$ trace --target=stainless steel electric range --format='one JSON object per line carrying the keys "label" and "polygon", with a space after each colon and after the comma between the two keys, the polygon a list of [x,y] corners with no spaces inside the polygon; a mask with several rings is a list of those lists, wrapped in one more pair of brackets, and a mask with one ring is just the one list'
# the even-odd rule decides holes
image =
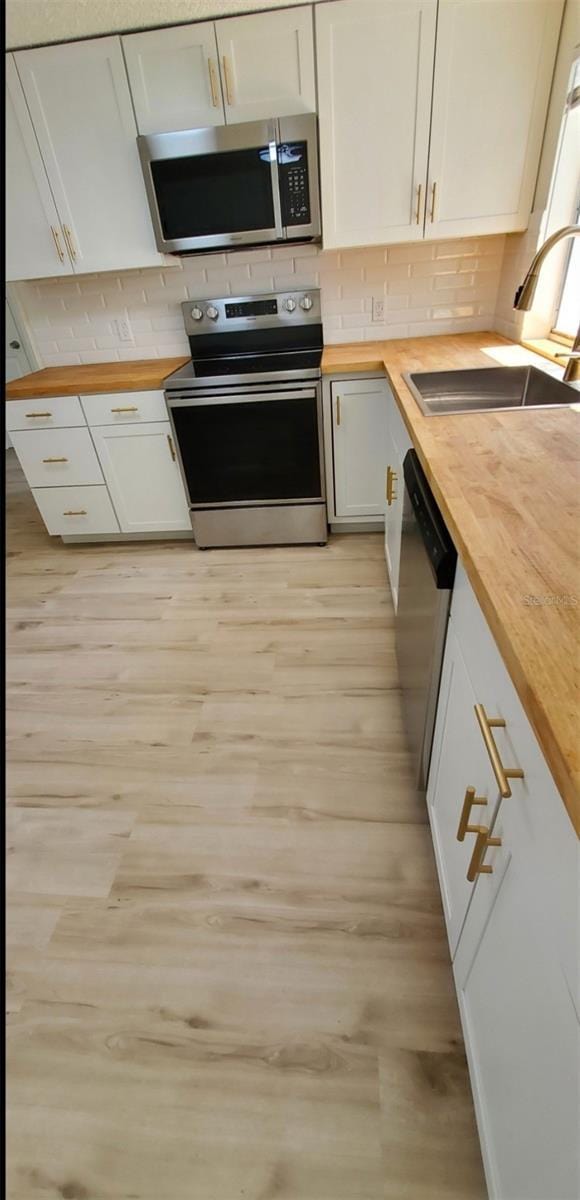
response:
{"label": "stainless steel electric range", "polygon": [[189,301],[181,305],[193,359],[165,380],[165,394],[197,545],[201,548],[246,545],[327,542],[327,529],[323,452],[321,383],[322,329],[319,290],[267,294],[256,296]]}

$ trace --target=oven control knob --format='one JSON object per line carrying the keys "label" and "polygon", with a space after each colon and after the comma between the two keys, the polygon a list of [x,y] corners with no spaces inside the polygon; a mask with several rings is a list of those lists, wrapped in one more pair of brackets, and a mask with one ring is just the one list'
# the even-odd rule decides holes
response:
{"label": "oven control knob", "polygon": [[215,306],[211,305],[206,309],[206,314],[208,318],[214,321],[218,318],[219,314],[218,310]]}
{"label": "oven control knob", "polygon": [[300,305],[302,309],[308,311],[312,308],[313,304],[312,298],[308,295],[305,295],[300,301]]}
{"label": "oven control knob", "polygon": [[191,315],[192,319],[196,321],[200,321],[203,317],[203,313],[202,309],[198,306],[194,306],[191,310]]}
{"label": "oven control knob", "polygon": [[290,298],[284,301],[284,307],[286,311],[291,312],[295,311],[296,307],[296,303],[294,299]]}

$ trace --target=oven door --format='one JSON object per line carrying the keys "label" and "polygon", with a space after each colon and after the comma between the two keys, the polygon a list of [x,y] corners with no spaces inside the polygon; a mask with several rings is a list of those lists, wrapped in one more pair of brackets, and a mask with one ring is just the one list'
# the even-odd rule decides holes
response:
{"label": "oven door", "polygon": [[139,149],[157,245],[163,253],[194,251],[282,240],[284,235],[281,212],[277,148],[277,125],[275,121],[262,121],[227,127],[218,127],[138,137]]}
{"label": "oven door", "polygon": [[319,503],[325,500],[322,452],[320,384],[301,387],[247,390],[185,397],[166,393],[183,478],[191,509]]}

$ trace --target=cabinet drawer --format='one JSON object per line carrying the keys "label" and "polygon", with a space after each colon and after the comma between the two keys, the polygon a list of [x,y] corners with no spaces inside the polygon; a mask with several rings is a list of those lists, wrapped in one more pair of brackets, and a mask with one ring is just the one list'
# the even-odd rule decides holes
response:
{"label": "cabinet drawer", "polygon": [[34,430],[48,428],[85,426],[86,422],[78,396],[58,396],[46,398],[37,398],[33,400],[6,400],[6,429],[11,432],[18,430]]}
{"label": "cabinet drawer", "polygon": [[119,525],[106,487],[105,485],[82,487],[57,487],[33,489],[32,494],[49,533],[55,535],[109,534],[119,532]]}
{"label": "cabinet drawer", "polygon": [[121,424],[139,424],[145,421],[168,421],[168,414],[163,391],[159,390],[103,393],[81,397],[83,409],[89,425],[94,426]]}
{"label": "cabinet drawer", "polygon": [[11,434],[13,445],[27,480],[31,488],[103,484],[103,476],[89,431],[85,429],[44,430],[15,432]]}

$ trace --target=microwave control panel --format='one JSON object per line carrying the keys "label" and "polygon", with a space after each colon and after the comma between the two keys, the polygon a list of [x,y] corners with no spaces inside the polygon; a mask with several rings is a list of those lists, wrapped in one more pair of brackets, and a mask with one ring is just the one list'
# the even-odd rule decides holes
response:
{"label": "microwave control panel", "polygon": [[311,219],[308,174],[308,169],[305,144],[301,143],[296,145],[279,147],[279,169],[281,180],[281,194],[282,218],[285,226],[309,224]]}

